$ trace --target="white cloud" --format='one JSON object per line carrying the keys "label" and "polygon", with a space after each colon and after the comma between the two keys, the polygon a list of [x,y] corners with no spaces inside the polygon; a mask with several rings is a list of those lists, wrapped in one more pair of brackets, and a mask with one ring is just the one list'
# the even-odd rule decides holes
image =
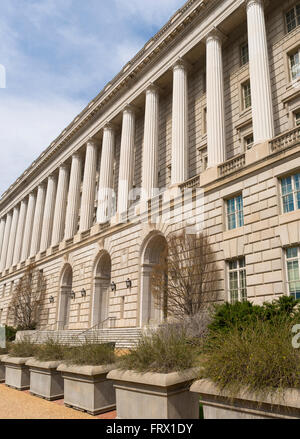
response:
{"label": "white cloud", "polygon": [[0,193],[4,192],[32,162],[61,132],[81,110],[83,106],[83,102],[63,99],[48,96],[46,100],[43,99],[31,101],[21,98],[10,97],[2,99],[0,107],[1,133],[0,143],[1,159],[1,168]]}

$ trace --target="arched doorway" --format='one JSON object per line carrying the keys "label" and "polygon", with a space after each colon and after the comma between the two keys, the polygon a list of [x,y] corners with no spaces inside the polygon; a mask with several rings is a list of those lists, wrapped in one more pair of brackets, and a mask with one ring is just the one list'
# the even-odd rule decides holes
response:
{"label": "arched doorway", "polygon": [[60,301],[58,321],[58,329],[68,329],[70,309],[70,303],[72,290],[73,272],[71,265],[67,265],[63,271],[61,278],[60,289]]}
{"label": "arched doorway", "polygon": [[156,234],[147,241],[142,254],[141,277],[141,309],[140,318],[141,326],[156,326],[163,322],[164,316],[163,310],[156,306],[154,297],[151,291],[151,274],[153,270],[153,267],[161,262],[161,258],[167,247],[167,242],[165,237],[160,234]]}
{"label": "arched doorway", "polygon": [[109,314],[108,310],[109,306],[109,296],[111,280],[111,260],[110,255],[105,251],[100,257],[96,265],[94,275],[94,280],[92,312],[92,327],[103,322],[107,319]]}

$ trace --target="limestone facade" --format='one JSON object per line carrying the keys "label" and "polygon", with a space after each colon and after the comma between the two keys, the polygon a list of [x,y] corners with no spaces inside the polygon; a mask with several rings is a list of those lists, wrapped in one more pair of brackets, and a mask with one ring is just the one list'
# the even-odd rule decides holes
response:
{"label": "limestone facade", "polygon": [[[149,293],[149,275],[168,234],[190,223],[208,231],[219,271],[218,289],[223,300],[247,298],[259,303],[283,294],[300,294],[300,248],[300,118],[300,3],[296,1],[230,0],[190,0],[164,26],[2,196],[0,203],[0,323],[12,324],[7,317],[9,304],[16,284],[29,263],[35,262],[46,278],[47,289],[40,312],[40,327],[58,329],[86,329],[104,322],[106,327],[128,328],[156,324],[161,318]],[[183,219],[180,210],[184,193],[190,200]],[[288,261],[293,263],[295,279],[288,269]],[[203,209],[197,207],[197,199],[203,203]]]}

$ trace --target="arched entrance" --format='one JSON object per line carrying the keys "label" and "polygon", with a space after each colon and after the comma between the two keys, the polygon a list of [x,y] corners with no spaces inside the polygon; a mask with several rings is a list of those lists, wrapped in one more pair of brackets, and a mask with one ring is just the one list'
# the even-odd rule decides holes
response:
{"label": "arched entrance", "polygon": [[73,271],[71,265],[67,265],[64,270],[61,278],[60,289],[60,303],[59,308],[58,325],[58,329],[68,329],[70,309],[70,304],[72,288],[73,275]]}
{"label": "arched entrance", "polygon": [[161,258],[167,247],[167,242],[164,236],[160,234],[156,234],[147,241],[142,255],[141,276],[141,312],[140,316],[141,326],[156,326],[163,322],[164,316],[163,310],[155,306],[155,299],[151,291],[151,274],[153,270],[153,267],[161,262]]}
{"label": "arched entrance", "polygon": [[108,317],[109,313],[108,311],[109,305],[109,296],[111,280],[111,260],[110,256],[106,251],[100,257],[96,265],[94,275],[93,297],[92,312],[92,326],[94,326],[105,321]]}

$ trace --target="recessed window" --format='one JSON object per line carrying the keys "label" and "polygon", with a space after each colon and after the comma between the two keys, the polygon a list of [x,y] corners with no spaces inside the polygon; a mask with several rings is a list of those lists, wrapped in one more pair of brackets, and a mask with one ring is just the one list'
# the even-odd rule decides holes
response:
{"label": "recessed window", "polygon": [[248,80],[248,81],[242,84],[242,93],[243,105],[243,109],[245,109],[250,108],[252,104],[251,99],[251,91],[250,80]]}
{"label": "recessed window", "polygon": [[286,13],[286,21],[287,31],[290,32],[296,28],[300,23],[300,4],[296,4],[293,8]]}
{"label": "recessed window", "polygon": [[203,134],[206,134],[207,132],[207,110],[206,106],[203,110]]}
{"label": "recessed window", "polygon": [[245,258],[240,258],[228,262],[228,276],[229,300],[233,303],[239,301],[243,301],[247,300],[247,296],[246,273],[246,269]]}
{"label": "recessed window", "polygon": [[289,55],[290,65],[291,79],[294,80],[295,80],[300,77],[300,49],[298,49],[297,52],[293,53],[294,54]]}
{"label": "recessed window", "polygon": [[249,56],[248,43],[244,43],[240,48],[240,61],[241,67],[249,62]]}
{"label": "recessed window", "polygon": [[295,297],[295,299],[300,299],[300,247],[293,247],[286,250],[286,258],[287,270],[288,284],[289,294]]}
{"label": "recessed window", "polygon": [[239,195],[235,197],[227,200],[227,220],[228,230],[231,230],[236,228],[241,227],[244,225],[243,204],[243,200],[242,195]]}
{"label": "recessed window", "polygon": [[300,126],[300,111],[299,111],[294,114],[295,120],[295,124],[296,128],[298,126]]}
{"label": "recessed window", "polygon": [[281,190],[282,204],[283,212],[286,213],[296,210],[300,209],[300,173],[294,175],[286,177],[281,180]]}
{"label": "recessed window", "polygon": [[247,150],[251,149],[254,143],[254,138],[253,134],[250,134],[244,137],[244,142],[245,150]]}

